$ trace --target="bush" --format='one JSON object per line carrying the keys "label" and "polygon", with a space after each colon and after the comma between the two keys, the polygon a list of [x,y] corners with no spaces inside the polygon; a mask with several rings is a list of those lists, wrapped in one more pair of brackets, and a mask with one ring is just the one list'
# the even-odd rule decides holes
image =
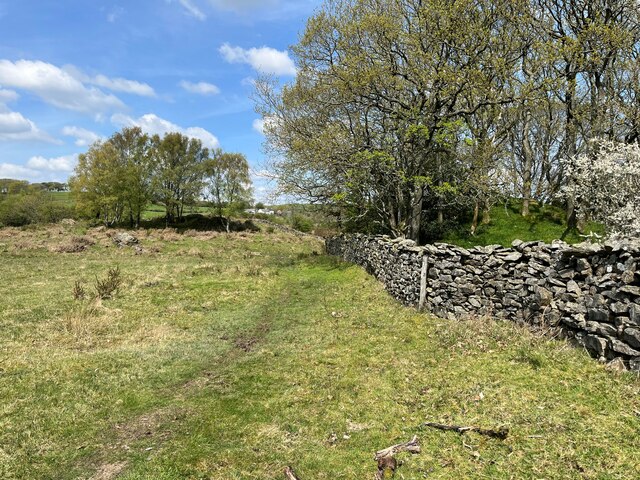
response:
{"label": "bush", "polygon": [[307,218],[300,215],[295,215],[292,219],[292,227],[297,230],[301,232],[308,233],[312,231],[313,227],[313,223]]}
{"label": "bush", "polygon": [[84,300],[86,296],[86,291],[82,283],[78,280],[75,283],[72,291],[74,300]]}
{"label": "bush", "polygon": [[22,226],[38,222],[39,218],[38,212],[40,208],[39,206],[40,196],[36,194],[32,195],[9,195],[0,205],[0,223],[9,226]]}
{"label": "bush", "polygon": [[32,192],[5,196],[7,197],[0,203],[0,224],[7,226],[13,226],[18,227],[38,223],[54,223],[73,215],[72,209],[68,206],[57,203],[46,193],[38,192]]}
{"label": "bush", "polygon": [[117,267],[108,269],[107,277],[101,280],[96,277],[95,286],[96,297],[103,300],[112,298],[118,291],[122,283],[122,279],[119,267]]}

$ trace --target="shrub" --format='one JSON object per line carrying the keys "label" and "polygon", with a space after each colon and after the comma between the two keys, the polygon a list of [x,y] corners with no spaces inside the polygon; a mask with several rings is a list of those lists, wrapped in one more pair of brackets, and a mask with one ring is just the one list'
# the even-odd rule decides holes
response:
{"label": "shrub", "polygon": [[312,231],[313,227],[313,223],[307,218],[300,215],[295,215],[292,219],[292,227],[297,230],[301,232],[308,233]]}
{"label": "shrub", "polygon": [[2,225],[18,227],[38,223],[56,223],[64,218],[68,218],[73,215],[73,211],[69,206],[57,203],[53,200],[49,194],[41,192],[31,192],[12,195],[8,195],[0,204],[0,224]]}
{"label": "shrub", "polygon": [[39,219],[39,215],[41,195],[37,194],[27,195],[20,194],[18,195],[9,195],[0,205],[0,223],[9,226],[22,226],[34,223],[38,223]]}
{"label": "shrub", "polygon": [[73,296],[74,300],[84,300],[86,296],[86,291],[82,283],[79,280],[75,282],[73,289]]}
{"label": "shrub", "polygon": [[122,282],[121,273],[118,266],[113,268],[110,268],[105,279],[101,280],[96,277],[95,286],[96,296],[101,299],[108,299],[113,297],[117,293]]}

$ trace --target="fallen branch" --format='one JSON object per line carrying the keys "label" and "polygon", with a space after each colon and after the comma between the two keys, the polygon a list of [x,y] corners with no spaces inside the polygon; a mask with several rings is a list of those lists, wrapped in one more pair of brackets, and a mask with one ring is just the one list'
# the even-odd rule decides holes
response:
{"label": "fallen branch", "polygon": [[413,454],[420,453],[421,450],[419,445],[417,436],[414,436],[412,440],[406,443],[398,444],[392,446],[376,452],[374,459],[377,460],[383,457],[387,457],[392,456],[403,451],[407,451]]}
{"label": "fallen branch", "polygon": [[284,471],[285,478],[288,480],[299,480],[299,479],[294,472],[291,467],[287,466]]}
{"label": "fallen branch", "polygon": [[412,440],[406,443],[398,444],[392,446],[376,452],[374,459],[378,462],[378,470],[375,477],[375,480],[380,480],[391,477],[394,475],[398,465],[395,455],[401,452],[409,452],[412,454],[420,453],[421,449],[416,435]]}
{"label": "fallen branch", "polygon": [[426,422],[421,425],[426,426],[446,431],[454,431],[460,434],[463,434],[467,432],[475,432],[479,434],[503,440],[507,438],[509,431],[508,427],[502,426],[497,429],[487,429],[471,426],[462,426],[448,425],[431,422]]}

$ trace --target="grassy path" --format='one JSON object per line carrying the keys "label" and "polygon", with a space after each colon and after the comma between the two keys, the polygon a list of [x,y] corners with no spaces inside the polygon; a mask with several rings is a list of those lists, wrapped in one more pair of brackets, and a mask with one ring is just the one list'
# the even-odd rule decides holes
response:
{"label": "grassy path", "polygon": [[[562,343],[536,338],[516,325],[486,321],[457,322],[435,319],[397,305],[363,270],[311,252],[321,250],[319,243],[282,234],[224,235],[156,231],[142,236],[143,253],[113,248],[104,231],[68,231],[54,226],[45,231],[0,231],[0,415],[0,478],[185,479],[281,479],[284,465],[292,465],[303,480],[372,478],[375,468],[374,451],[418,435],[424,451],[419,455],[407,458],[397,474],[407,478],[547,478],[634,479],[640,477],[640,381],[632,375],[610,373],[583,353]],[[121,267],[125,282],[116,298],[96,303],[73,301],[70,290],[79,278],[89,290],[93,280],[114,265]],[[489,427],[508,424],[511,433],[504,442],[470,433],[465,436],[418,427],[425,421]],[[55,254],[55,246],[83,234],[97,243],[78,254]]]}

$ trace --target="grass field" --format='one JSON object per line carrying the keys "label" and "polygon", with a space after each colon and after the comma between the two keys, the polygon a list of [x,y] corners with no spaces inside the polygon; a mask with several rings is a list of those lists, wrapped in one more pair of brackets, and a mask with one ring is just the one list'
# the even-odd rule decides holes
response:
{"label": "grass field", "polygon": [[[156,218],[165,216],[166,209],[162,205],[150,203],[142,215],[142,220],[151,220]],[[75,202],[71,192],[49,192],[48,194],[53,198],[56,203],[62,204],[71,207],[75,207]],[[211,208],[194,206],[185,208],[185,214],[196,213],[209,214],[213,213]]]}
{"label": "grass field", "polygon": [[[636,376],[611,372],[579,350],[560,342],[539,338],[509,322],[441,320],[401,306],[387,296],[379,284],[360,269],[323,255],[320,241],[279,233],[229,234],[151,230],[138,233],[142,249],[114,247],[108,231],[71,226],[52,226],[29,229],[0,229],[0,479],[283,479],[283,467],[291,465],[302,480],[335,479],[371,479],[376,469],[373,452],[418,435],[423,452],[411,457],[404,455],[396,478],[585,479],[640,479],[640,382]],[[73,300],[73,286],[79,280],[90,298],[93,282],[118,265],[124,281],[117,296],[104,300]],[[511,430],[506,440],[419,427],[426,421],[493,428],[505,425]]]}
{"label": "grass field", "polygon": [[[565,210],[552,205],[541,205],[537,203],[532,203],[529,216],[525,218],[520,213],[523,202],[516,200],[510,200],[504,204],[493,207],[490,212],[490,224],[479,225],[475,236],[468,234],[471,225],[465,225],[457,232],[451,232],[442,241],[469,248],[478,245],[485,245],[498,244],[509,247],[514,239],[526,241],[543,241],[549,243],[562,237],[566,229]],[[602,225],[594,223],[587,223],[585,230],[585,234],[592,232],[603,235],[605,230]],[[578,243],[586,240],[575,232],[569,232],[563,240],[569,243]]]}

